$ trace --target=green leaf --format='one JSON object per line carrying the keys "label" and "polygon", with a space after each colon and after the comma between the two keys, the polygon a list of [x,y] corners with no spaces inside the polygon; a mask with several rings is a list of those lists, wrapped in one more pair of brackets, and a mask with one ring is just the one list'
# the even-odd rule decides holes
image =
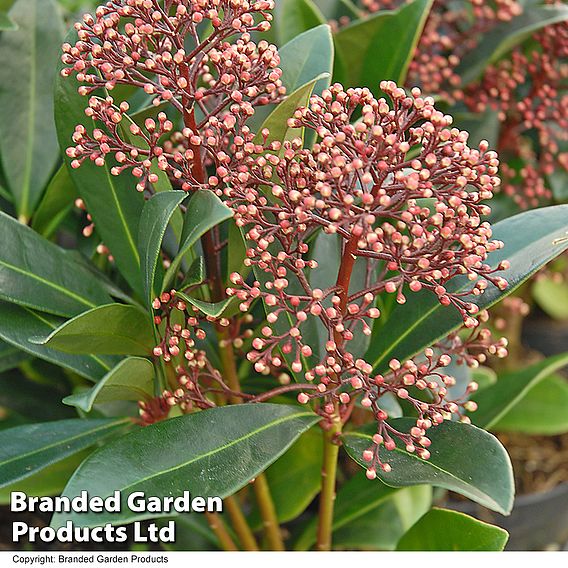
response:
{"label": "green leaf", "polygon": [[245,280],[251,269],[251,267],[245,266],[244,261],[246,258],[246,251],[247,249],[243,232],[240,227],[238,227],[234,221],[230,221],[228,230],[227,273],[229,275],[235,272],[239,273]]}
{"label": "green leaf", "polygon": [[105,375],[116,362],[115,358],[90,355],[79,355],[62,353],[44,346],[31,343],[28,338],[48,335],[64,322],[60,318],[46,314],[36,312],[27,308],[4,302],[0,302],[0,339],[30,354],[73,371],[86,378],[96,381]]}
{"label": "green leaf", "polygon": [[155,288],[160,285],[156,281],[157,268],[163,239],[168,225],[174,213],[182,201],[188,197],[187,193],[183,191],[166,191],[155,195],[147,201],[143,209],[139,227],[138,244],[141,260],[141,265],[146,302],[150,305],[157,294]]}
{"label": "green leaf", "polygon": [[314,2],[324,17],[328,21],[338,21],[342,18],[346,17],[350,20],[357,20],[363,17],[364,15],[360,9],[350,0],[314,0]]}
{"label": "green leaf", "polygon": [[400,84],[404,84],[408,67],[414,55],[415,49],[431,7],[433,0],[416,0],[396,11],[381,11],[371,17],[357,21],[335,34],[335,42],[340,68],[345,76],[341,78],[347,87],[366,86],[377,95],[380,80],[392,80]]}
{"label": "green leaf", "polygon": [[[359,543],[353,547],[358,549],[362,538],[367,542],[365,548],[386,549],[393,550],[400,537],[425,511],[429,507],[431,499],[431,488],[424,486],[420,486],[404,489],[390,487],[378,481],[370,482],[361,471],[347,481],[338,491],[334,508],[333,531],[333,542],[347,546],[350,541],[357,539]],[[294,550],[308,550],[316,543],[317,533],[317,518],[313,518],[294,545]],[[405,511],[400,505],[410,497],[414,497]],[[410,489],[408,493],[398,499],[397,495]]]}
{"label": "green leaf", "polygon": [[77,194],[74,184],[65,165],[62,165],[57,171],[51,180],[33,216],[31,225],[34,230],[47,238],[52,236],[73,208],[75,198]]}
{"label": "green leaf", "polygon": [[[142,294],[142,283],[140,275],[140,259],[136,243],[140,218],[144,203],[143,195],[136,190],[136,180],[129,172],[115,177],[110,174],[111,162],[102,167],[98,167],[88,159],[77,169],[70,168],[70,158],[63,156],[72,179],[77,189],[95,223],[97,233],[111,252],[118,268],[133,289]],[[89,129],[94,127],[94,122],[83,113],[88,103],[87,98],[79,95],[77,91],[79,84],[73,77],[64,78],[58,75],[55,90],[55,118],[60,147],[64,149],[72,143],[72,135],[76,125],[83,124]],[[76,40],[76,32],[73,28],[66,37],[67,42],[74,44]],[[59,70],[64,66],[60,63]]]}
{"label": "green leaf", "polygon": [[320,76],[313,79],[287,96],[285,100],[278,105],[271,113],[264,122],[258,132],[254,142],[262,142],[262,130],[267,128],[270,133],[267,139],[267,143],[274,141],[278,141],[283,142],[298,137],[303,137],[303,128],[290,128],[287,123],[288,119],[292,117],[297,108],[307,105],[315,85],[324,76]]}
{"label": "green leaf", "polygon": [[[381,459],[391,465],[393,471],[386,473],[378,468],[377,477],[388,486],[399,487],[429,484],[459,493],[488,508],[505,515],[509,514],[513,505],[514,489],[512,469],[510,459],[500,442],[491,434],[474,426],[450,421],[446,421],[428,431],[428,436],[432,442],[430,448],[431,456],[429,460],[424,460],[413,454],[407,453],[403,446],[389,452],[382,446],[380,450]],[[362,453],[372,445],[372,434],[361,432],[349,432],[343,436],[347,452],[358,463],[366,468],[368,464],[362,459]],[[402,431],[408,431],[414,423],[413,419],[401,418],[390,421],[393,427]]]}
{"label": "green leaf", "polygon": [[276,33],[278,45],[282,46],[300,34],[310,29],[326,23],[325,19],[315,4],[310,0],[280,0],[276,4],[274,18],[276,25]]}
{"label": "green leaf", "polygon": [[[568,205],[559,205],[525,212],[502,221],[493,226],[493,237],[506,243],[504,248],[489,255],[487,264],[496,268],[502,260],[509,259],[511,268],[498,274],[509,282],[508,289],[502,291],[490,284],[481,296],[469,298],[481,308],[488,308],[512,292],[548,262],[568,248]],[[375,326],[369,350],[366,357],[378,371],[385,370],[392,358],[406,360],[447,335],[462,324],[462,316],[452,307],[443,307],[434,295],[425,290],[415,293],[408,292],[406,304],[396,306],[388,319],[388,333],[381,326]],[[462,277],[455,277],[446,287],[453,292],[470,290],[473,283]]]}
{"label": "green leaf", "polygon": [[491,430],[536,384],[568,364],[568,352],[544,360],[528,367],[499,376],[496,384],[483,390],[471,398],[478,404],[478,410],[471,415],[472,421],[479,426]]}
{"label": "green leaf", "polygon": [[333,69],[334,51],[333,39],[329,25],[325,24],[311,29],[300,34],[284,45],[278,52],[281,60],[280,67],[283,71],[282,80],[287,92],[291,93],[300,87],[323,74],[328,74],[326,78],[320,79],[314,88],[314,92],[318,93],[328,86]]}
{"label": "green leaf", "polygon": [[31,229],[0,211],[0,241],[2,245],[0,252],[0,298],[25,306],[62,316],[73,316],[85,310],[112,301],[102,283],[84,266],[73,261],[64,250],[43,238]]}
{"label": "green leaf", "polygon": [[494,62],[528,38],[535,32],[543,28],[568,19],[568,7],[564,3],[552,6],[532,6],[525,10],[521,15],[495,27],[483,37],[475,49],[471,50],[464,55],[456,71],[461,76],[463,84],[470,83],[479,77],[488,65]]}
{"label": "green leaf", "polygon": [[471,379],[477,383],[480,391],[493,385],[497,382],[497,376],[496,372],[492,369],[488,367],[481,366],[471,370]]}
{"label": "green leaf", "polygon": [[558,435],[568,432],[568,384],[565,378],[559,375],[553,375],[543,380],[537,384],[494,425],[493,429],[500,432],[505,431],[518,432],[530,435]]}
{"label": "green leaf", "polygon": [[[333,545],[334,549],[349,550],[394,550],[400,538],[416,521],[430,509],[432,500],[432,487],[425,485],[419,485],[398,490],[377,507],[334,532]],[[364,482],[368,482],[365,476]]]}
{"label": "green leaf", "polygon": [[17,348],[7,343],[0,341],[0,373],[15,368],[22,362],[30,358],[28,354]]}
{"label": "green leaf", "polygon": [[230,297],[218,302],[213,303],[193,298],[188,295],[181,292],[177,292],[175,297],[182,300],[185,302],[189,303],[197,308],[206,315],[214,318],[218,318],[225,312],[229,306],[239,302],[236,297]]}
{"label": "green leaf", "polygon": [[[25,366],[26,376],[19,370],[14,369],[0,373],[0,405],[3,409],[15,414],[26,422],[50,421],[76,417],[76,413],[60,404],[62,395],[67,392],[67,383],[61,380],[51,384],[46,381],[41,368],[37,369],[31,365],[35,362],[30,362]],[[35,372],[39,373],[39,377],[33,377]],[[0,424],[4,427],[3,420]]]}
{"label": "green leaf", "polygon": [[155,342],[150,314],[135,306],[116,303],[98,307],[77,316],[61,325],[46,337],[38,339],[33,337],[30,341],[64,352],[80,354],[135,355],[149,355]]}
{"label": "green leaf", "polygon": [[[266,470],[266,475],[272,499],[276,509],[278,521],[282,523],[295,519],[305,510],[319,491],[321,486],[321,470],[323,450],[323,443],[321,429],[315,428],[304,433],[297,441],[285,454]],[[252,527],[261,527],[261,518],[257,507],[255,506],[249,516],[249,522]]]}
{"label": "green leaf", "polygon": [[550,278],[543,277],[537,279],[532,286],[531,294],[541,309],[542,309],[551,317],[558,320],[564,320],[568,319],[568,284],[563,281],[557,282]]}
{"label": "green leaf", "polygon": [[[271,404],[247,404],[220,407],[163,421],[133,432],[106,445],[94,453],[80,466],[64,491],[65,496],[75,496],[85,489],[92,495],[109,496],[116,490],[120,490],[124,499],[134,491],[144,491],[147,495],[162,497],[181,494],[188,489],[192,495],[225,497],[234,493],[274,462],[302,433],[320,419],[315,414],[294,406]],[[119,514],[54,514],[51,526],[58,527],[70,519],[78,526],[102,525],[107,522],[115,524],[130,522],[135,519],[164,516],[157,513],[134,513],[124,506]]]}
{"label": "green leaf", "polygon": [[[309,280],[312,287],[324,290],[336,282],[342,258],[342,242],[338,235],[330,234],[320,231],[316,237],[312,249],[312,259],[317,260],[318,266],[309,272]],[[349,292],[354,293],[366,287],[367,271],[367,259],[361,257],[356,259],[350,281]],[[349,350],[356,357],[363,357],[368,348],[372,337],[362,333],[360,324],[358,324],[357,331],[349,344]],[[317,329],[320,336],[320,343],[319,354],[325,353],[325,343],[328,339],[328,330],[318,324]],[[372,329],[374,320],[366,317],[366,322]],[[331,306],[331,302],[323,304],[326,307]],[[314,352],[318,353],[313,345]],[[373,265],[371,260],[371,269]]]}
{"label": "green leaf", "polygon": [[123,400],[137,401],[152,398],[154,391],[154,367],[150,361],[144,358],[132,357],[123,360],[103,377],[95,386],[89,389],[66,397],[62,403],[79,408],[86,412],[90,412],[94,404]]}
{"label": "green leaf", "polygon": [[46,467],[32,475],[7,486],[0,488],[0,505],[9,505],[11,498],[11,492],[16,491],[21,491],[25,493],[29,496],[40,497],[53,496],[61,494],[66,484],[75,470],[85,458],[89,454],[87,449],[64,459]]}
{"label": "green leaf", "polygon": [[112,420],[102,419],[93,420],[74,419],[26,425],[0,431],[0,486],[5,486],[30,476],[57,462],[82,450],[89,447],[122,428],[128,423],[129,419]]}
{"label": "green leaf", "polygon": [[[157,176],[158,181],[151,185],[156,193],[165,192],[172,192],[173,188],[170,180],[166,172],[162,171],[158,166],[157,162],[153,160],[150,167],[150,172]],[[144,137],[140,135],[134,135],[127,126],[123,122],[121,129],[123,139],[138,148],[149,149],[148,143]],[[176,237],[180,238],[183,222],[183,218],[181,210],[176,209],[170,218],[170,223]],[[129,124],[137,124],[143,128],[145,119],[150,114],[143,109],[143,111],[136,112],[131,115],[124,114],[125,121]],[[156,106],[152,104],[151,108],[153,112],[152,117],[156,117],[163,108],[158,110]]]}
{"label": "green leaf", "polygon": [[29,219],[54,168],[59,154],[53,115],[53,101],[51,95],[56,72],[56,64],[63,33],[63,24],[57,4],[51,0],[18,0],[11,9],[9,17],[18,27],[17,31],[3,34],[0,38],[0,52],[3,56],[0,71],[0,148],[3,168],[10,189],[15,198],[16,209],[22,219]]}
{"label": "green leaf", "polygon": [[182,261],[187,254],[200,238],[208,231],[225,220],[233,216],[233,212],[211,191],[198,191],[191,198],[187,206],[180,243],[180,248],[176,256],[172,261],[170,266],[166,272],[163,282],[162,290],[166,289],[174,279],[180,267]]}
{"label": "green leaf", "polygon": [[434,508],[422,517],[400,540],[397,550],[404,551],[503,551],[509,535],[504,529],[478,520],[463,513],[444,509]]}
{"label": "green leaf", "polygon": [[[181,289],[185,289],[192,286],[203,283],[206,277],[206,275],[203,257],[199,256],[200,257],[195,258],[186,273],[183,281],[180,287]],[[230,248],[230,241],[229,246]]]}

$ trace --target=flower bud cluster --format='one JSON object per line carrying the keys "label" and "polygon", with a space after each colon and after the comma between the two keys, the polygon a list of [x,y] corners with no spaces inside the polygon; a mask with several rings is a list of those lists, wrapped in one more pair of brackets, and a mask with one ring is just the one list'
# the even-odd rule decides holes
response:
{"label": "flower bud cluster", "polygon": [[[326,428],[338,417],[346,421],[357,400],[371,412],[378,425],[375,446],[365,454],[371,478],[376,467],[391,467],[379,460],[378,446],[392,449],[395,437],[424,459],[429,457],[427,429],[454,415],[466,421],[463,411],[475,410],[467,395],[476,388],[472,383],[462,400],[449,401],[448,389],[456,381],[444,371],[454,356],[472,366],[482,361],[484,351],[503,354],[504,345],[475,329],[465,341],[453,335],[446,352],[428,348],[420,359],[392,362],[382,375],[354,349],[356,334],[371,335],[373,322],[382,316],[378,302],[390,294],[402,305],[412,293],[432,294],[441,305],[460,312],[465,327],[473,330],[483,316],[474,300],[490,286],[506,289],[507,281],[496,273],[509,267],[507,260],[491,268],[487,255],[503,246],[482,218],[491,211],[485,203],[499,186],[497,155],[484,140],[476,148],[468,145],[468,133],[452,127],[452,118],[435,108],[433,99],[414,87],[409,94],[390,81],[379,85],[386,98],[375,98],[368,89],[346,89],[337,83],[296,111],[288,124],[290,132],[313,131],[317,140],[312,149],[305,149],[301,137],[277,143],[266,129],[256,135],[246,123],[257,106],[276,101],[284,94],[277,50],[266,42],[253,43],[250,33],[269,29],[271,0],[124,0],[108,2],[77,26],[78,43],[64,46],[64,76],[76,74],[81,95],[90,95],[86,115],[96,124],[92,130],[78,124],[67,154],[76,168],[86,159],[101,167],[110,161],[113,176],[128,171],[137,179],[137,191],[151,191],[161,171],[183,191],[213,191],[233,209],[235,221],[247,238],[245,265],[253,269],[254,277],[233,273],[226,295],[237,296],[242,313],[262,299],[268,316],[258,335],[245,341],[252,346],[245,355],[258,373],[278,376],[281,386],[257,397],[230,389],[200,346],[208,327],[215,327],[225,342],[238,349],[245,347],[234,320],[206,317],[174,289],[153,300],[154,321],[161,337],[152,354],[174,369],[175,376],[161,396],[139,404],[142,423],[163,419],[175,405],[185,412],[214,406],[216,395],[254,402],[297,389],[299,403],[314,402]],[[157,106],[167,103],[183,117],[184,128],[177,132],[169,112],[157,112],[139,125],[129,119],[127,102],[114,102],[113,89],[120,84],[141,88]],[[311,245],[320,233],[339,241],[342,256],[336,277],[324,286],[315,286],[312,276],[318,264]],[[397,432],[389,423],[381,398],[388,394],[409,402],[419,416],[410,433]],[[352,277],[355,265],[364,266],[365,281],[355,286]],[[305,378],[305,384],[290,384],[289,371]],[[202,21],[210,23],[210,34],[201,38]],[[222,248],[217,238],[211,249],[214,254]]]}
{"label": "flower bud cluster", "polygon": [[502,132],[499,142],[499,152],[513,164],[516,160],[522,164],[519,168],[508,167],[503,169],[503,190],[520,208],[536,207],[553,199],[549,178],[556,170],[568,172],[568,154],[565,150],[568,139],[568,93],[565,86],[568,76],[568,23],[562,22],[558,24],[547,26],[532,35],[531,42],[534,46],[529,49],[522,45],[515,48],[508,57],[488,67],[480,81],[465,88],[464,101],[474,112],[483,112],[489,109],[496,112],[502,124]]}
{"label": "flower bud cluster", "polygon": [[[460,413],[459,402],[446,402],[447,388],[427,378],[450,361],[447,354],[435,361],[430,354],[428,364],[392,361],[390,375],[374,375],[372,365],[352,352],[349,344],[360,331],[371,334],[370,322],[382,315],[376,305],[379,294],[395,294],[397,303],[404,304],[408,294],[422,291],[433,293],[441,304],[460,311],[466,327],[475,328],[479,309],[472,300],[491,284],[505,290],[508,282],[494,273],[509,267],[505,260],[495,270],[486,263],[489,253],[502,247],[502,243],[491,239],[491,227],[480,218],[490,210],[482,201],[491,198],[497,185],[497,157],[483,141],[477,149],[467,146],[467,134],[451,127],[451,118],[435,109],[432,99],[413,89],[410,95],[390,81],[379,86],[391,99],[375,99],[368,89],[345,89],[337,84],[311,99],[308,107],[298,109],[289,123],[289,128],[314,130],[318,140],[312,150],[303,149],[301,139],[268,145],[260,155],[252,145],[237,169],[217,171],[228,204],[234,209],[237,224],[244,228],[249,245],[245,263],[254,268],[257,280],[251,281],[234,272],[227,293],[239,299],[241,311],[248,311],[254,301],[262,298],[267,309],[267,321],[247,356],[261,374],[268,368],[288,368],[316,387],[297,396],[302,403],[321,398],[320,413],[330,418],[338,405],[350,406],[357,397],[375,413],[381,436],[389,431],[379,400],[387,391],[410,401],[423,419]],[[343,254],[337,277],[325,290],[311,285],[310,272],[318,267],[310,252],[311,240],[320,230],[341,239]],[[368,277],[363,287],[353,291],[350,278],[355,261],[366,263]],[[310,334],[314,319],[323,333],[323,347],[317,355]],[[431,392],[435,402],[425,402],[409,396],[408,386]],[[471,280],[470,287],[454,294],[449,283],[456,275]],[[479,351],[489,340],[480,332],[474,342]],[[426,450],[417,453],[426,458]]]}
{"label": "flower bud cluster", "polygon": [[[80,85],[78,90],[81,95],[91,95],[85,114],[96,122],[94,130],[78,124],[73,138],[75,145],[66,150],[76,168],[87,158],[101,167],[111,158],[113,176],[128,168],[138,180],[137,189],[143,191],[159,177],[151,166],[167,172],[186,191],[200,188],[201,182],[193,171],[195,163],[223,150],[229,142],[225,132],[235,134],[254,113],[255,107],[278,101],[284,94],[276,47],[263,40],[256,44],[250,33],[269,30],[273,0],[224,0],[220,1],[176,0],[123,0],[108,3],[96,9],[95,16],[85,15],[82,23],[76,24],[78,42],[63,45],[63,76],[75,75]],[[125,118],[130,106],[124,101],[116,101],[112,91],[122,84],[142,89],[157,108],[169,104],[183,116],[186,128],[174,134],[172,121],[162,111],[156,119],[147,117],[142,127]],[[169,145],[162,146],[163,138],[175,135],[181,140],[181,150],[168,151]],[[211,26],[209,34],[200,36],[203,21],[208,21]],[[223,129],[225,137],[215,137]],[[195,125],[195,112],[201,117]]]}

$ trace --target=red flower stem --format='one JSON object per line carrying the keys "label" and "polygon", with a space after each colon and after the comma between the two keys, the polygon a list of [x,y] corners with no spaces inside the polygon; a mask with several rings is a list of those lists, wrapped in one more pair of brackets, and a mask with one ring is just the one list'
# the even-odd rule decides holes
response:
{"label": "red flower stem", "polygon": [[[324,440],[321,490],[319,504],[319,518],[317,534],[317,549],[321,551],[331,550],[333,525],[333,515],[336,492],[336,482],[339,448],[337,440],[342,430],[342,423],[339,413],[337,403],[331,418],[331,427],[324,432]],[[345,246],[342,256],[336,284],[340,301],[338,309],[342,315],[346,310],[349,285],[353,269],[355,263],[358,237],[352,236]],[[342,335],[334,330],[334,339],[338,349],[342,346],[344,341]]]}

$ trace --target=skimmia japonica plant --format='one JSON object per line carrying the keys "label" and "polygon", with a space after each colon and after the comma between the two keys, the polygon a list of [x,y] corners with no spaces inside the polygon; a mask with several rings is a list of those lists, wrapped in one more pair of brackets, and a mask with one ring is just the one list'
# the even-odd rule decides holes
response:
{"label": "skimmia japonica plant", "polygon": [[[223,497],[225,514],[207,513],[192,548],[246,549],[421,548],[423,534],[437,533],[437,549],[469,549],[467,533],[484,540],[486,549],[502,550],[507,537],[503,530],[447,509],[430,510],[433,486],[454,491],[500,513],[510,513],[514,492],[510,459],[498,440],[489,431],[523,394],[535,376],[562,366],[565,359],[547,361],[522,381],[486,382],[490,360],[507,356],[507,339],[495,336],[488,309],[568,247],[566,211],[563,205],[528,211],[491,224],[491,202],[501,189],[498,154],[487,140],[474,139],[447,111],[449,102],[485,112],[508,62],[472,62],[485,72],[478,84],[461,85],[460,50],[523,14],[516,2],[498,2],[489,9],[472,2],[471,42],[459,42],[459,14],[443,3],[416,0],[390,12],[380,2],[363,6],[370,14],[327,14],[332,23],[292,30],[287,8],[271,0],[115,0],[99,6],[71,28],[62,47],[55,91],[55,120],[64,162],[42,197],[27,186],[9,186],[15,197],[0,226],[7,247],[0,255],[1,367],[28,380],[64,369],[65,408],[74,408],[80,417],[19,426],[1,431],[0,485],[12,489],[43,479],[54,469],[59,481],[50,491],[72,496],[84,490],[104,496],[134,488],[161,497],[188,489],[195,495]],[[529,108],[534,92],[512,107],[513,91],[526,82],[537,88],[537,67],[554,74],[547,55],[555,38],[546,26],[528,79],[517,79],[499,112],[504,123],[520,109],[525,129],[536,128],[547,164],[557,158],[546,129],[563,108],[560,100],[547,119]],[[358,73],[345,49],[358,25],[384,38],[390,65]],[[413,503],[404,523],[369,544],[346,533],[351,518],[369,524],[407,493]],[[126,512],[112,515],[55,515],[51,525],[122,523],[138,518]],[[464,542],[443,542],[444,525],[464,523]],[[18,0],[12,14],[24,34],[29,0]],[[349,512],[352,502],[375,503],[371,511]],[[385,25],[410,29],[399,41]],[[7,150],[0,145],[7,181],[11,181]],[[357,57],[372,59],[364,40]],[[59,247],[70,241],[83,255]],[[6,39],[0,50],[18,46]],[[443,19],[443,35],[433,29]]]}

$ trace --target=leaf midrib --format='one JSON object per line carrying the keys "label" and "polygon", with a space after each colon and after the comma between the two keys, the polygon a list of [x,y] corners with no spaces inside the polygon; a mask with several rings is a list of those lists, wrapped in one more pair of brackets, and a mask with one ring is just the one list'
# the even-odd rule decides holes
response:
{"label": "leaf midrib", "polygon": [[[55,325],[48,320],[44,318],[38,313],[24,306],[23,309],[37,319],[38,319],[52,329],[56,330],[58,326]],[[87,356],[89,356],[108,372],[112,368],[108,365],[101,359],[95,355],[91,354]],[[48,347],[41,345],[39,346],[43,347],[48,348]]]}
{"label": "leaf midrib", "polygon": [[22,189],[22,200],[20,206],[20,214],[27,217],[28,212],[27,210],[28,206],[31,181],[31,172],[33,160],[33,140],[34,122],[36,111],[35,94],[37,86],[37,64],[36,60],[37,32],[37,28],[36,24],[37,18],[37,2],[35,1],[32,8],[33,31],[31,35],[30,80],[29,86],[30,102],[28,111],[27,138],[25,165]]}
{"label": "leaf midrib", "polygon": [[[393,451],[408,457],[413,460],[426,465],[460,482],[460,485],[466,485],[466,487],[474,489],[475,494],[483,496],[483,498],[488,500],[500,509],[501,509],[501,505],[496,502],[493,498],[456,476],[452,473],[438,466],[434,463],[430,461],[426,461],[397,447]],[[350,437],[361,438],[372,442],[372,436],[356,432],[352,432],[345,436]]]}
{"label": "leaf midrib", "polygon": [[199,455],[192,459],[172,467],[165,469],[126,485],[119,490],[122,492],[147,482],[152,479],[166,475],[183,468],[187,467],[196,462],[221,452],[254,436],[264,431],[283,423],[303,417],[317,417],[313,412],[307,412],[298,413],[291,416],[286,416],[262,426],[240,437],[205,453]]}
{"label": "leaf midrib", "polygon": [[[98,305],[59,285],[54,282],[45,279],[35,273],[24,270],[1,259],[0,260],[0,265],[4,266],[8,269],[37,281],[48,287],[52,288],[65,295],[89,307],[94,308]],[[60,312],[57,312],[62,315],[68,315]],[[42,308],[38,305],[41,310]]]}
{"label": "leaf midrib", "polygon": [[[23,454],[19,454],[9,459],[0,462],[0,468],[3,468],[7,465],[15,461],[25,459],[36,454],[40,454],[58,446],[66,445],[76,440],[96,433],[102,430],[123,424],[125,424],[131,420],[127,418],[122,420],[104,424],[94,429],[56,442],[29,452]],[[11,480],[7,483],[0,483],[0,487],[11,484]]]}
{"label": "leaf midrib", "polygon": [[[142,348],[149,353],[150,347],[140,342],[131,336],[124,335],[120,333],[115,333],[104,331],[97,331],[89,330],[88,332],[82,333],[78,332],[72,333],[63,333],[61,334],[57,331],[38,344],[49,347],[53,340],[56,344],[58,339],[63,341],[64,344],[67,339],[73,340],[75,338],[87,338],[91,337],[102,338],[115,338],[123,340]],[[61,331],[65,331],[62,326]]]}

